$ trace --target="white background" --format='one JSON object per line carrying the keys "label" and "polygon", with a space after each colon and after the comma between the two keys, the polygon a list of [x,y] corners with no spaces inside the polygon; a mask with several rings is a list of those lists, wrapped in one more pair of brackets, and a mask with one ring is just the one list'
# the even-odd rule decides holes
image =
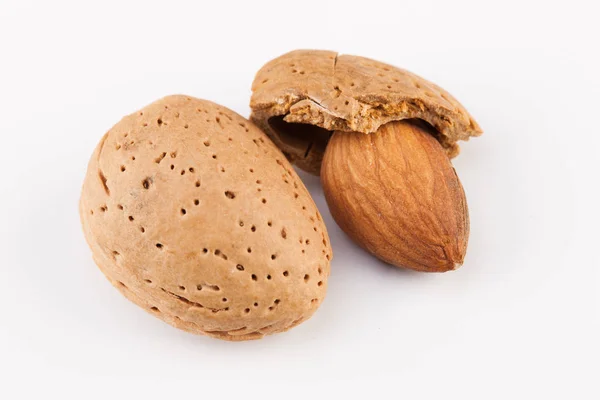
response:
{"label": "white background", "polygon": [[[72,398],[136,398],[174,395],[194,397],[338,397],[350,389],[365,396],[387,398],[546,398],[599,399],[600,289],[598,163],[600,96],[600,38],[595,1],[364,1],[174,2],[0,1],[0,6],[0,383],[0,398]],[[326,221],[335,254],[327,299],[312,319],[291,331],[252,342],[230,343],[180,332],[138,309],[114,290],[93,263],[80,229],[77,202],[87,162],[98,140],[119,118],[165,95],[179,92],[212,100],[247,116],[251,82],[256,71],[268,60],[296,48],[329,49],[378,59],[411,70],[449,90],[470,110],[486,133],[464,145],[454,164],[464,186],[470,207],[471,236],[465,265],[457,272],[435,275],[403,271],[379,262],[349,242],[330,217],[317,178],[302,175]],[[216,380],[249,382],[227,384]]]}

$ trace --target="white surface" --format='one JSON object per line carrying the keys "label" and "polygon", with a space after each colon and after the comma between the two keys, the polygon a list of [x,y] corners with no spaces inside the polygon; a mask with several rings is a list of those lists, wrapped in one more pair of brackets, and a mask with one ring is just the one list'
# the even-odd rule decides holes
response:
{"label": "white surface", "polygon": [[[474,1],[312,2],[149,2],[31,2],[3,0],[0,6],[0,306],[0,337],[1,399],[49,395],[82,390],[89,396],[103,398],[143,392],[150,398],[176,390],[194,397],[226,396],[230,391],[245,397],[316,395],[335,379],[353,379],[353,386],[375,378],[366,395],[387,391],[383,398],[537,398],[553,394],[561,398],[598,398],[600,317],[598,158],[600,89],[597,11],[592,1]],[[374,58],[412,70],[450,91],[473,113],[486,134],[462,146],[462,155],[453,161],[467,193],[471,218],[471,236],[465,265],[457,272],[430,276],[385,266],[353,245],[339,230],[328,213],[318,179],[302,175],[325,218],[335,254],[327,299],[313,318],[290,332],[253,342],[229,343],[179,332],[142,311],[117,293],[94,265],[79,226],[77,200],[88,159],[103,133],[123,116],[166,94],[183,93],[216,101],[247,116],[252,77],[264,62],[295,48],[322,48]],[[263,384],[210,384],[215,379],[269,381]],[[334,399],[349,386],[335,385]],[[277,388],[287,378],[294,382]]]}

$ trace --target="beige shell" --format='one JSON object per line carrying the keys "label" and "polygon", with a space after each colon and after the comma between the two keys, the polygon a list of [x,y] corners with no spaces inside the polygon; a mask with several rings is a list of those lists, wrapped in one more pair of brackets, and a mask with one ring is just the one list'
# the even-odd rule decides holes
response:
{"label": "beige shell", "polygon": [[[439,134],[437,138],[452,158],[460,152],[456,141],[480,135],[482,130],[461,104],[442,88],[408,71],[384,63],[361,57],[346,55],[338,55],[335,51],[297,50],[283,55],[269,62],[260,69],[253,82],[251,104],[252,111],[251,120],[264,130],[283,151],[289,159],[303,169],[318,175],[325,147],[332,131],[371,133],[387,122],[413,118],[422,119],[434,127]],[[309,124],[298,127],[288,123]]]}
{"label": "beige shell", "polygon": [[103,137],[90,160],[80,203],[80,212],[84,232],[96,263],[109,280],[130,300],[171,325],[192,332],[228,340],[256,339],[268,334],[287,330],[307,319],[313,314],[325,296],[332,252],[324,223],[306,188],[283,155],[257,127],[232,111],[211,102],[184,96],[168,96],[124,118]]}

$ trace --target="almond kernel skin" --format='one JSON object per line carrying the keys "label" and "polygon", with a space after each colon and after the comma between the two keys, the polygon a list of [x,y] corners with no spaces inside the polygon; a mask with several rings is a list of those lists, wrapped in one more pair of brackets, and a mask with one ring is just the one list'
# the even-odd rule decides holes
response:
{"label": "almond kernel skin", "polygon": [[462,264],[466,251],[469,232],[469,217],[464,191],[453,167],[443,148],[424,125],[405,120],[385,124],[372,134],[335,131],[328,144],[321,168],[321,178],[326,200],[334,220],[351,239],[378,258],[393,265],[426,272],[444,272],[456,269]]}

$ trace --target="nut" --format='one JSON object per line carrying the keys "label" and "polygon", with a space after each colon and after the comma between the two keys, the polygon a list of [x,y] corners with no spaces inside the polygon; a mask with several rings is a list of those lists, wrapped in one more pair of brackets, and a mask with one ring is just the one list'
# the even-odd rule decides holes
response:
{"label": "nut", "polygon": [[354,241],[379,258],[391,264],[427,272],[443,272],[455,269],[462,264],[466,251],[469,229],[468,211],[463,188],[443,148],[425,128],[408,121],[398,121],[382,125],[377,132],[367,135],[335,131],[328,145],[321,169],[321,177],[326,199],[332,215],[337,223]]}
{"label": "nut", "polygon": [[227,340],[246,340],[289,329],[308,319],[320,305],[325,295],[331,254],[328,235],[319,213],[307,190],[284,156],[256,126],[230,110],[211,102],[184,96],[169,96],[125,117],[104,136],[90,160],[80,202],[80,213],[84,232],[96,263],[114,286],[129,299],[157,317],[180,329]]}
{"label": "nut", "polygon": [[387,64],[361,57],[342,55],[330,51],[298,50],[286,54],[267,63],[257,74],[252,87],[251,119],[269,135],[289,160],[310,173],[320,174],[329,207],[335,220],[352,239],[378,257],[392,264],[422,271],[447,271],[459,267],[465,255],[468,235],[468,213],[463,189],[449,160],[460,152],[457,142],[482,134],[480,127],[461,104],[442,88],[410,72]]}

